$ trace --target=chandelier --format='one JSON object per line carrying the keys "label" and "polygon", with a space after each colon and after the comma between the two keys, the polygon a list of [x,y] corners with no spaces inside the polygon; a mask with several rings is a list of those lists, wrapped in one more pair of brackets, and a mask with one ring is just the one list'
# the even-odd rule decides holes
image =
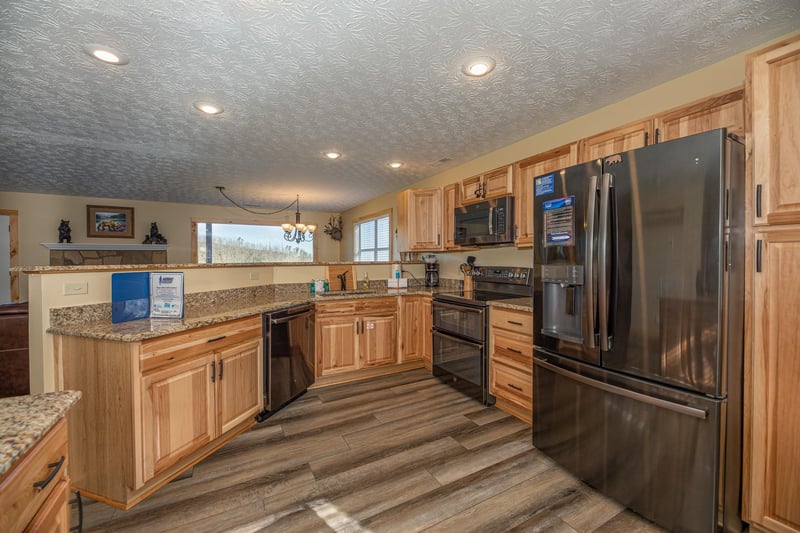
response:
{"label": "chandelier", "polygon": [[299,199],[299,194],[295,202],[297,210],[295,214],[296,218],[294,224],[288,223],[283,223],[281,226],[284,232],[284,240],[291,241],[298,243],[307,241],[308,242],[313,240],[314,233],[317,228],[317,224],[304,224],[300,222]]}

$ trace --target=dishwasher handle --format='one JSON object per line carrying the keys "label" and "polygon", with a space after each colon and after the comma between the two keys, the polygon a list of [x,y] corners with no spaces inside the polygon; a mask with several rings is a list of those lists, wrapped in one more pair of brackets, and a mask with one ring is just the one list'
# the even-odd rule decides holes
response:
{"label": "dishwasher handle", "polygon": [[299,318],[313,314],[314,310],[310,310],[303,312],[299,313],[276,319],[270,319],[270,323],[274,325],[282,324]]}

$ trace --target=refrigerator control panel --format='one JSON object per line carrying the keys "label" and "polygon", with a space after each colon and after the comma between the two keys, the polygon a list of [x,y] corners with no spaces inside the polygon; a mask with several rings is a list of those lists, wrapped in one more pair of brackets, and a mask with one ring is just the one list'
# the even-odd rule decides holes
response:
{"label": "refrigerator control panel", "polygon": [[584,269],[583,265],[541,265],[541,276],[542,282],[549,283],[556,283],[564,285],[584,285]]}

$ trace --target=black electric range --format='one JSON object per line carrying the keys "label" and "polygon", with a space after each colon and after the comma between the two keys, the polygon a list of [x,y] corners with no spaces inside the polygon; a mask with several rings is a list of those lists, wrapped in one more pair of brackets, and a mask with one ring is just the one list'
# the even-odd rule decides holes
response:
{"label": "black electric range", "polygon": [[495,403],[488,390],[488,304],[493,301],[532,296],[531,268],[523,267],[479,267],[472,271],[473,290],[437,293],[433,299],[433,374],[443,381],[489,405]]}

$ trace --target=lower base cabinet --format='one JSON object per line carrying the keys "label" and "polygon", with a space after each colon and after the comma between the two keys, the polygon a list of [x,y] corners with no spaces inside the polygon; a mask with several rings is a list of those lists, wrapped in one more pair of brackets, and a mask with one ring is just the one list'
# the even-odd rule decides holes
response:
{"label": "lower base cabinet", "polygon": [[122,342],[56,335],[55,344],[60,389],[82,390],[83,396],[70,415],[70,440],[73,456],[73,486],[85,495],[123,509],[128,509],[236,436],[254,425],[254,416],[261,411],[263,399],[263,365],[260,315],[137,342]]}
{"label": "lower base cabinet", "polygon": [[0,531],[5,532],[36,531],[57,532],[69,532],[71,515],[69,506],[70,490],[70,479],[68,475],[69,457],[67,439],[68,432],[66,419],[62,418],[40,440],[5,476],[0,485]]}
{"label": "lower base cabinet", "polygon": [[523,311],[492,307],[490,311],[489,368],[489,382],[490,392],[496,399],[496,406],[531,425],[532,419],[533,398],[532,387],[533,346],[532,337],[532,313]]}

